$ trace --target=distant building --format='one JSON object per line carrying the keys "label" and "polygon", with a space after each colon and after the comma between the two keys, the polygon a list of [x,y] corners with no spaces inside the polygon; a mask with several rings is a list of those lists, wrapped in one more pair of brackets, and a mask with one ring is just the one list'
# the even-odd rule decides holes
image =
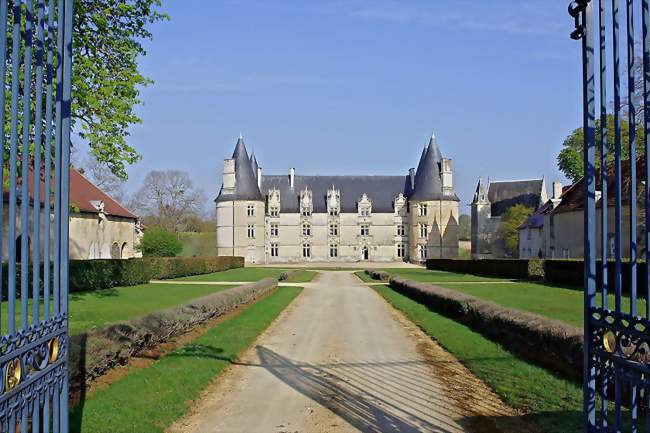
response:
{"label": "distant building", "polygon": [[[138,217],[96,186],[75,169],[70,168],[70,207],[69,234],[69,251],[71,259],[111,259],[141,257],[142,253],[136,249],[142,234]],[[3,258],[8,256],[8,235],[9,217],[8,212],[9,192],[4,190],[3,223]],[[41,230],[40,249],[44,251],[45,239],[44,232],[46,215],[45,206],[45,183],[40,181],[40,224]],[[22,249],[21,209],[22,205],[20,190],[17,194],[17,237],[13,241],[19,257]],[[29,177],[29,222],[31,235],[34,222],[34,184],[33,175]],[[31,252],[33,247],[31,237],[27,243]]]}
{"label": "distant building", "polygon": [[498,258],[506,256],[503,239],[500,233],[502,216],[509,208],[520,204],[537,209],[548,200],[545,181],[542,177],[542,179],[506,181],[488,181],[486,185],[480,178],[471,205],[471,249],[472,257],[476,259],[485,258]]}
{"label": "distant building", "polygon": [[263,175],[255,156],[249,157],[243,139],[239,137],[232,158],[224,160],[222,187],[216,200],[217,222],[217,255],[245,256],[247,263],[297,262],[310,261],[423,261],[430,257],[458,257],[458,236],[459,200],[454,191],[452,179],[452,160],[443,158],[433,135],[420,158],[417,170],[412,168],[407,175],[387,176],[312,176],[298,175],[292,167],[287,175]]}
{"label": "distant building", "polygon": [[522,224],[518,227],[519,233],[519,258],[544,258],[548,256],[548,250],[547,245],[551,242],[546,227],[550,226],[552,220],[549,216],[560,203],[563,191],[561,182],[553,182],[553,197],[541,206]]}
{"label": "distant building", "polygon": [[[543,226],[545,250],[544,258],[584,258],[584,178],[563,190],[561,197],[552,199],[552,206],[543,215],[544,221]],[[629,161],[623,161],[621,176],[623,180],[621,186],[622,191],[621,224],[622,257],[628,257],[630,249],[630,202]],[[638,211],[636,216],[637,222],[637,249],[639,258],[644,258],[646,254],[645,237],[645,213],[643,199],[645,192],[645,183],[646,161],[642,158],[637,161],[637,191]],[[613,167],[610,167],[608,175],[607,228],[606,241],[608,257],[612,258],[615,253],[615,213],[614,174]],[[601,257],[601,236],[602,208],[603,204],[601,190],[596,190],[596,231],[597,235],[596,244],[597,255]],[[600,176],[596,177],[596,187],[600,189]],[[520,229],[520,245],[522,245],[522,233]],[[523,244],[527,243],[524,238]]]}

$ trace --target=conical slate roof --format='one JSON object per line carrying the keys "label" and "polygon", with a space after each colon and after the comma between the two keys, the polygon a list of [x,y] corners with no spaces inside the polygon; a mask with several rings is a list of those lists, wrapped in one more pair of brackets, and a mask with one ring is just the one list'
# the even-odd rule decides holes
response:
{"label": "conical slate roof", "polygon": [[251,165],[252,170],[255,178],[257,179],[257,175],[259,166],[257,161],[255,155],[253,154],[250,159]]}
{"label": "conical slate roof", "polygon": [[258,200],[262,202],[263,198],[258,186],[256,178],[254,174],[252,165],[245,146],[243,138],[240,136],[235,147],[232,157],[235,161],[235,177],[236,181],[234,194],[224,194],[222,190],[216,200],[217,202],[221,201],[242,200]]}
{"label": "conical slate roof", "polygon": [[416,172],[415,179],[415,188],[410,197],[411,200],[417,200],[424,201],[442,199],[444,195],[443,194],[442,184],[440,170],[442,158],[435,136],[432,135],[428,146],[425,153],[421,159]]}

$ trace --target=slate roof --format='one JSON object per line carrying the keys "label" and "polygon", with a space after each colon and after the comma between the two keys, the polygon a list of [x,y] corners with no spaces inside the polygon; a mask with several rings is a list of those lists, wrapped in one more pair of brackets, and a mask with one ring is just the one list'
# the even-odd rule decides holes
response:
{"label": "slate roof", "polygon": [[491,204],[491,217],[499,217],[510,207],[520,204],[537,209],[541,204],[544,179],[536,179],[534,180],[500,181],[493,181],[489,183],[488,190],[488,199]]}
{"label": "slate roof", "polygon": [[425,153],[421,158],[415,176],[415,190],[410,194],[409,199],[421,201],[445,199],[458,199],[455,195],[453,197],[445,196],[443,192],[441,174],[442,157],[435,136],[432,135]]}
{"label": "slate roof", "polygon": [[294,179],[294,189],[290,188],[289,175],[262,175],[262,189],[264,196],[273,188],[280,189],[281,211],[292,213],[299,212],[300,193],[307,187],[312,191],[313,211],[317,213],[327,213],[327,192],[333,186],[340,191],[341,199],[341,212],[348,213],[357,212],[357,202],[365,192],[372,203],[372,212],[389,213],[394,211],[393,202],[399,193],[406,194],[410,188],[410,176],[302,176],[296,175]]}
{"label": "slate roof", "polygon": [[236,176],[235,191],[233,194],[226,194],[221,191],[216,199],[217,202],[221,201],[244,200],[254,200],[263,201],[264,199],[261,194],[257,183],[256,176],[253,171],[251,160],[248,155],[243,138],[240,136],[236,144],[232,157],[235,161],[235,178]]}
{"label": "slate roof", "polygon": [[434,135],[422,153],[415,176],[415,188],[411,189],[411,180],[409,175],[385,176],[306,176],[294,175],[294,189],[290,187],[289,175],[262,175],[261,191],[258,187],[256,176],[257,159],[253,156],[249,158],[242,137],[238,140],[233,156],[235,160],[236,182],[235,194],[224,194],[222,190],[215,201],[246,200],[263,200],[274,187],[280,190],[281,204],[281,212],[300,212],[299,200],[301,191],[307,188],[312,191],[313,211],[319,213],[327,212],[327,191],[333,187],[339,190],[341,195],[341,213],[357,212],[357,202],[365,193],[372,202],[373,212],[390,213],[394,211],[393,201],[400,193],[412,200],[443,200],[460,201],[455,193],[443,194],[440,172],[442,157]]}

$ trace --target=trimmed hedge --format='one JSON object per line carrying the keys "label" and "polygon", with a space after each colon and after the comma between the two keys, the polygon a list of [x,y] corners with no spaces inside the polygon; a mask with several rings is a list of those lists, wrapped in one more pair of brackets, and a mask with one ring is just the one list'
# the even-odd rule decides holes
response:
{"label": "trimmed hedge", "polygon": [[583,333],[581,329],[531,313],[503,307],[495,303],[487,301],[459,292],[442,288],[431,284],[411,281],[398,277],[390,279],[390,285],[393,289],[443,315],[463,324],[506,347],[532,363],[549,369],[573,380],[582,381],[583,361]]}
{"label": "trimmed hedge", "polygon": [[[579,287],[581,289],[584,283],[584,261],[577,259],[496,259],[465,260],[451,259],[431,259],[426,262],[427,269],[489,276],[513,278],[531,280],[543,280],[547,282]],[[629,290],[631,277],[631,267],[628,261],[622,263],[622,285],[624,294]],[[608,286],[612,289],[615,285],[615,261],[608,261],[607,268]],[[637,281],[646,281],[647,275],[644,261],[637,264]],[[602,261],[597,261],[597,281],[602,281]]]}
{"label": "trimmed hedge", "polygon": [[466,273],[489,276],[495,276],[522,279],[544,279],[544,267],[543,260],[536,259],[532,260],[518,259],[491,259],[471,260],[449,259],[429,259],[426,263],[427,269],[461,273]]}
{"label": "trimmed hedge", "polygon": [[367,269],[363,271],[365,272],[364,273],[374,280],[384,281],[388,281],[390,277],[390,275],[388,272],[375,270],[373,269]]}
{"label": "trimmed hedge", "polygon": [[[244,266],[244,257],[221,257],[187,258],[183,257],[165,258],[148,257],[144,258],[120,259],[69,260],[69,292],[75,292],[95,291],[120,286],[129,286],[147,283],[153,279],[168,279],[222,271],[234,268],[240,268]],[[7,285],[8,267],[7,263],[2,263],[2,270],[3,285]],[[20,287],[20,264],[16,266],[16,277],[17,287]],[[29,292],[31,297],[32,268],[30,263],[29,274]],[[41,264],[40,273],[42,287],[44,271]],[[51,269],[50,276],[55,275]]]}
{"label": "trimmed hedge", "polygon": [[120,260],[103,259],[95,260],[74,260],[70,262],[70,291],[75,292],[99,290],[119,286],[128,286],[146,283],[153,279],[167,279],[222,271],[233,268],[244,267],[244,259],[240,257],[180,258],[182,257],[168,258],[147,257],[143,258]]}
{"label": "trimmed hedge", "polygon": [[268,294],[277,288],[277,280],[268,278],[257,282],[225,290],[193,300],[185,304],[149,314],[140,318],[112,325],[105,328],[70,337],[70,356],[69,369],[72,391],[82,389],[85,384],[90,382],[115,366],[125,364],[130,358],[147,349],[152,348],[174,337],[184,334],[199,325]]}

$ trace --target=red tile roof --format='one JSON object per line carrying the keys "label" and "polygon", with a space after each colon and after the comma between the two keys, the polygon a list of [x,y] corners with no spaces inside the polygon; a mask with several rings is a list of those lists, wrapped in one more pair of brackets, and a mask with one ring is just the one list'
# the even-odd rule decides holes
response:
{"label": "red tile roof", "polygon": [[[100,201],[104,203],[104,214],[132,219],[137,219],[138,217],[94,184],[74,168],[70,168],[70,203],[81,212],[92,213],[99,213],[99,211],[92,202],[95,201]],[[33,172],[30,172],[29,181],[29,192],[30,200],[33,201]],[[40,186],[40,200],[42,204],[44,203],[45,187],[45,182],[41,179]],[[9,191],[5,189],[3,192],[3,198],[5,202],[9,200]],[[18,200],[20,202],[20,186],[18,186],[17,192]]]}

